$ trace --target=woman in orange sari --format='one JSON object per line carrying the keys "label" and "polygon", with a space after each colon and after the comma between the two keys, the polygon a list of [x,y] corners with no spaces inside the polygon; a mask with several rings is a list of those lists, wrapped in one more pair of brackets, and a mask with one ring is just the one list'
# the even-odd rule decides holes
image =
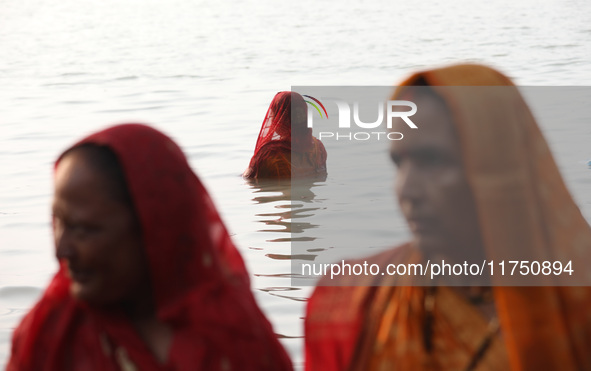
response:
{"label": "woman in orange sari", "polygon": [[[392,145],[391,156],[398,168],[396,188],[399,204],[414,237],[409,243],[368,259],[367,264],[378,264],[384,272],[388,264],[422,263],[431,258],[443,256],[450,261],[499,261],[511,256],[540,261],[572,260],[579,287],[555,287],[563,278],[545,277],[548,286],[526,287],[493,278],[492,287],[422,287],[418,277],[408,276],[344,277],[341,282],[322,282],[309,300],[306,324],[306,367],[307,371],[324,370],[591,370],[591,290],[586,276],[591,244],[591,231],[565,186],[547,144],[525,102],[510,80],[495,70],[480,65],[458,65],[417,73],[404,82],[392,98],[418,100],[418,113],[413,118],[420,130],[404,132],[404,139]],[[428,85],[430,93],[423,96],[413,95],[410,86]],[[322,284],[342,285],[330,287]]]}
{"label": "woman in orange sari", "polygon": [[191,169],[181,149],[167,136],[149,127],[137,123],[112,127],[87,137],[62,154],[55,165],[55,189],[53,205],[53,229],[59,269],[40,300],[21,322],[14,333],[8,371],[43,370],[188,370],[291,370],[290,361],[252,296],[245,266],[203,185]]}
{"label": "woman in orange sari", "polygon": [[243,176],[248,179],[273,178],[305,177],[326,175],[326,164],[327,154],[323,144],[319,140],[312,136],[312,129],[307,127],[307,105],[302,96],[297,93],[284,91],[276,94],[269,107],[262,125],[255,148],[254,154]]}

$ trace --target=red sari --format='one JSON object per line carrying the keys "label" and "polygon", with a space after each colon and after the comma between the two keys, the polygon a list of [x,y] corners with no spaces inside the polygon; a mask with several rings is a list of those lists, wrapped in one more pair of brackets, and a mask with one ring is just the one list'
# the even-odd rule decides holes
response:
{"label": "red sari", "polygon": [[[322,142],[312,136],[312,130],[307,127],[307,105],[301,95],[291,92],[278,92],[270,105],[263,122],[255,148],[254,154],[247,169],[244,174],[245,178],[255,179],[260,178],[281,178],[314,176],[326,174],[326,164],[327,154]],[[296,120],[292,126],[292,117]]]}
{"label": "red sari", "polygon": [[140,124],[127,124],[110,128],[87,137],[77,144],[91,143],[109,147],[117,156],[124,172],[142,229],[142,235],[147,256],[158,320],[170,326],[174,335],[166,364],[159,363],[133,328],[129,319],[121,313],[105,312],[75,300],[69,294],[70,281],[63,267],[56,274],[40,300],[15,330],[7,371],[28,370],[286,370],[292,370],[289,358],[275,336],[270,325],[258,307],[251,292],[247,271],[239,253],[233,244],[206,190],[191,169],[182,151],[170,138],[151,128]]}

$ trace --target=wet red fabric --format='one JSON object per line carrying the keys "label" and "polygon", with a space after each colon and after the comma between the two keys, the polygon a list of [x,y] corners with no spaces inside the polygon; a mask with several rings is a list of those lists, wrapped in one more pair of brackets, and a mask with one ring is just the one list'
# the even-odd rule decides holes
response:
{"label": "wet red fabric", "polygon": [[[312,135],[312,129],[307,127],[307,104],[301,95],[294,92],[284,91],[276,94],[269,107],[265,116],[249,166],[244,175],[247,178],[272,177],[288,177],[292,174],[298,176],[306,176],[326,173],[326,164],[327,154],[323,144]],[[295,120],[292,126],[292,119]]]}
{"label": "wet red fabric", "polygon": [[123,313],[100,311],[75,300],[69,294],[70,281],[64,269],[60,268],[40,300],[26,316],[15,331],[8,371],[25,370],[292,370],[291,362],[256,303],[250,289],[249,278],[242,259],[232,242],[205,188],[193,172],[180,148],[169,138],[155,129],[139,124],[127,124],[113,127],[87,137],[74,146],[89,143],[106,146],[115,152],[122,166],[142,228],[144,247],[147,253],[158,319],[168,324],[173,329],[173,338],[167,364],[158,363]]}

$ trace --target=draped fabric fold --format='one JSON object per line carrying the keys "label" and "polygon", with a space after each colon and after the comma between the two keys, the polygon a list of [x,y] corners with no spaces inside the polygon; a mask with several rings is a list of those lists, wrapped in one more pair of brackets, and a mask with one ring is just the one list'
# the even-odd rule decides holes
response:
{"label": "draped fabric fold", "polygon": [[12,352],[7,370],[270,370],[291,370],[291,363],[253,297],[245,265],[202,183],[193,172],[180,148],[168,137],[156,130],[142,124],[126,124],[113,127],[91,135],[74,145],[91,144],[108,147],[115,153],[122,167],[141,226],[143,246],[147,255],[157,318],[172,327],[173,337],[167,364],[161,364],[154,357],[124,314],[115,310],[107,311],[95,308],[73,299],[69,293],[70,281],[62,265],[39,301],[14,332]]}

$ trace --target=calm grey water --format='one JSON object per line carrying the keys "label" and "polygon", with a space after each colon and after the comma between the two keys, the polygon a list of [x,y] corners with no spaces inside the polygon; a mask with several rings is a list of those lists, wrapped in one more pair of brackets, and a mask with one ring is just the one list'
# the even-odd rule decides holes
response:
{"label": "calm grey water", "polygon": [[[591,85],[591,27],[588,22],[591,6],[588,0],[525,1],[501,0],[475,3],[468,0],[417,2],[389,1],[332,1],[321,4],[311,0],[283,2],[265,0],[240,2],[172,0],[60,0],[0,0],[1,19],[0,26],[0,226],[0,369],[6,364],[11,330],[43,290],[55,268],[49,225],[52,162],[61,151],[79,137],[113,123],[136,121],[149,123],[171,135],[185,149],[193,166],[209,188],[251,271],[255,295],[299,368],[302,362],[301,345],[303,307],[311,289],[290,286],[290,238],[302,229],[319,227],[309,220],[331,195],[326,189],[336,181],[331,178],[311,186],[299,209],[291,207],[289,190],[284,187],[263,187],[246,184],[239,176],[249,161],[263,116],[276,91],[289,90],[292,85],[388,85],[396,83],[413,70],[456,61],[480,61],[499,68],[522,85]],[[589,126],[562,128],[544,127],[567,179],[587,216],[591,199],[585,191],[591,181],[585,162],[591,155]],[[376,238],[393,243],[407,235],[393,202],[373,205],[375,218],[394,218],[394,229]],[[367,173],[359,182],[373,179]]]}

